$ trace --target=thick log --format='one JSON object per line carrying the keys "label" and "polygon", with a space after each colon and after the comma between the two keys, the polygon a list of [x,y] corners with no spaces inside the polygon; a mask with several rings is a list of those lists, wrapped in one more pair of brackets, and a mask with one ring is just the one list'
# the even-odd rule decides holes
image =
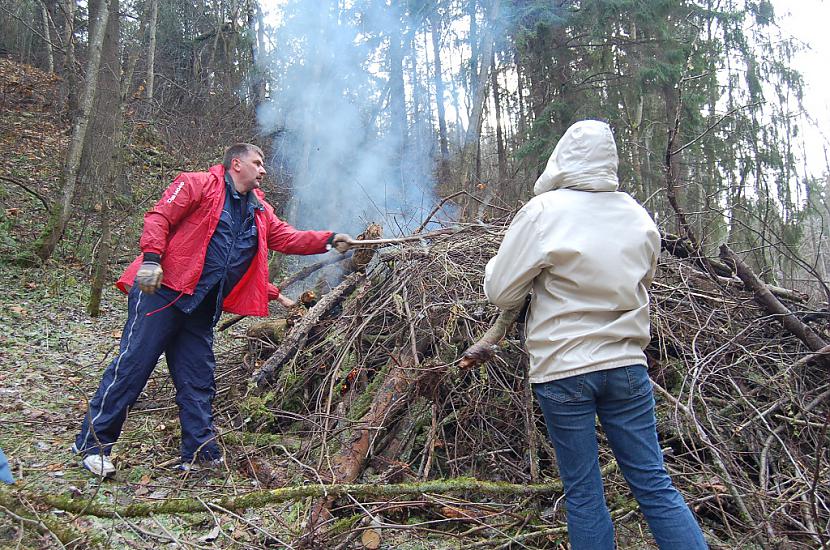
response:
{"label": "thick log", "polygon": [[[397,413],[409,403],[419,380],[430,373],[429,369],[422,369],[419,357],[431,344],[431,331],[418,331],[408,305],[406,292],[404,288],[403,301],[409,323],[409,344],[397,355],[391,355],[385,368],[386,374],[380,386],[376,391],[369,409],[360,419],[337,455],[333,457],[329,463],[330,474],[335,483],[349,483],[357,479],[363,471],[375,441],[379,439]],[[307,542],[314,542],[317,529],[337,498],[331,495],[318,500],[312,508],[304,537]],[[429,319],[424,316],[421,323],[428,323]]]}
{"label": "thick log", "polygon": [[[745,263],[740,260],[737,255],[724,243],[720,248],[720,254],[721,258],[735,265],[737,274],[746,287],[754,293],[756,302],[769,313],[777,317],[785,329],[805,343],[811,351],[818,352],[829,345],[808,326],[800,321],[794,314],[775,297],[765,283],[759,279]],[[823,359],[822,363],[826,366],[827,362]]]}
{"label": "thick log", "polygon": [[[385,378],[375,394],[370,408],[357,423],[351,436],[343,446],[338,454],[330,460],[330,475],[335,483],[351,483],[360,476],[364,469],[373,443],[380,435],[396,412],[409,402],[410,394],[423,370],[419,368],[418,359],[410,353],[401,353],[399,358],[392,357]],[[313,538],[316,530],[338,496],[330,494],[318,500],[312,509],[307,528],[307,538]]]}
{"label": "thick log", "polygon": [[349,295],[365,276],[361,273],[352,273],[341,283],[320,299],[290,331],[274,354],[269,358],[258,372],[254,373],[252,380],[256,388],[255,393],[260,393],[276,379],[282,366],[304,343],[310,331],[322,317]]}

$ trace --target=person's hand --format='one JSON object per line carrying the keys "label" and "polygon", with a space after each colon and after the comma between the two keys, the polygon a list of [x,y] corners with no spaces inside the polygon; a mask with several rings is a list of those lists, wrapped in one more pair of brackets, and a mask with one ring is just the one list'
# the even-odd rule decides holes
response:
{"label": "person's hand", "polygon": [[475,367],[483,363],[495,356],[496,346],[484,343],[478,342],[467,349],[464,353],[459,363],[459,367],[462,369],[466,369]]}
{"label": "person's hand", "polygon": [[339,233],[334,235],[332,242],[332,246],[341,254],[346,252],[352,247],[353,241],[351,235]]}
{"label": "person's hand", "polygon": [[283,307],[288,308],[294,307],[296,304],[296,302],[292,300],[283,294],[279,294],[279,295],[276,299]]}
{"label": "person's hand", "polygon": [[141,291],[148,294],[152,294],[156,292],[160,286],[163,278],[163,270],[158,262],[148,261],[144,261],[136,274],[135,282],[139,287]]}

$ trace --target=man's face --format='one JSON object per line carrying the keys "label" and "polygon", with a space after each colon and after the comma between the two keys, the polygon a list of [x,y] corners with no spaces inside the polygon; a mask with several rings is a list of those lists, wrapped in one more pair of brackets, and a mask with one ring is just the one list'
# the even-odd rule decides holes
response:
{"label": "man's face", "polygon": [[245,193],[261,186],[262,180],[266,173],[263,160],[261,156],[254,152],[248,152],[242,156],[232,160],[231,167],[231,173],[237,192],[241,193]]}

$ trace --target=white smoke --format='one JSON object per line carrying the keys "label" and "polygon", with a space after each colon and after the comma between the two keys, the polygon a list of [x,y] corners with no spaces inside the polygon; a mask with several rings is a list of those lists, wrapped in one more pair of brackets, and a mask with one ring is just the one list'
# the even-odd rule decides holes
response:
{"label": "white smoke", "polygon": [[391,106],[396,98],[391,98],[389,40],[408,41],[416,24],[385,2],[359,1],[344,9],[340,3],[305,0],[287,0],[271,51],[263,57],[272,75],[269,100],[259,108],[258,119],[264,133],[274,136],[273,174],[279,186],[291,186],[292,203],[285,214],[289,222],[302,229],[326,229],[358,233],[371,221],[382,223],[386,235],[409,232],[415,228],[435,204],[432,149],[434,141],[427,108],[411,109],[411,100],[413,85],[409,44],[402,43],[408,122],[401,127],[392,123]]}

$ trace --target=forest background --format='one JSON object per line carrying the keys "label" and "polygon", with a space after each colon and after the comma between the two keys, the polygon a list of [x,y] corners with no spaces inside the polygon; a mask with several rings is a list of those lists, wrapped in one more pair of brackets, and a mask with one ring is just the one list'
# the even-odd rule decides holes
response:
{"label": "forest background", "polygon": [[[110,284],[135,253],[143,215],[180,170],[202,170],[221,159],[223,148],[236,141],[256,142],[266,150],[269,177],[264,190],[281,217],[300,228],[360,232],[371,222],[382,224],[386,237],[452,225],[483,225],[506,218],[532,196],[532,185],[565,128],[581,118],[606,119],[614,131],[619,150],[621,187],[649,210],[668,239],[692,257],[715,258],[724,242],[767,284],[810,295],[815,310],[827,305],[830,164],[820,123],[805,110],[805,80],[796,62],[809,45],[788,30],[781,4],[767,0],[515,0],[260,2],[253,0],[0,0],[0,49],[3,168],[0,178],[0,253],[12,298],[30,293],[55,301],[70,295],[93,318],[107,314],[107,300],[120,304]],[[274,278],[290,273],[295,266],[273,259]],[[13,315],[18,323],[28,305]]]}

